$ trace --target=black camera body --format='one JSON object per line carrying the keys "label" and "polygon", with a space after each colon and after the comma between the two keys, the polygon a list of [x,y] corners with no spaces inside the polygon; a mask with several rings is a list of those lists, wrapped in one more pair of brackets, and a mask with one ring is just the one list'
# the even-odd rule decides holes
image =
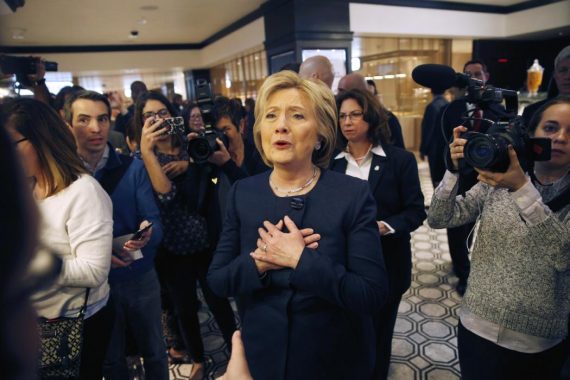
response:
{"label": "black camera body", "polygon": [[[25,86],[31,85],[26,75],[36,74],[37,70],[37,64],[40,58],[2,55],[0,57],[0,72],[3,74],[15,74],[18,82]],[[58,71],[58,66],[57,62],[49,61],[44,61],[45,69],[47,71]]]}
{"label": "black camera body", "polygon": [[162,119],[164,120],[161,126],[165,128],[166,130],[166,134],[171,135],[178,135],[183,136],[185,133],[184,118],[182,117],[175,117],[171,118]]}
{"label": "black camera body", "polygon": [[474,78],[467,74],[460,73],[456,73],[455,87],[466,88],[466,93],[465,100],[470,103],[476,104],[480,108],[485,108],[490,104],[495,103],[499,104],[505,101],[505,106],[507,113],[516,115],[518,111],[518,97],[516,91],[509,90],[500,88],[485,84],[484,82],[478,79]]}
{"label": "black camera body", "polygon": [[187,150],[189,155],[196,163],[201,164],[205,163],[212,154],[219,149],[216,139],[219,138],[228,149],[229,141],[227,137],[224,133],[219,131],[214,128],[207,128],[204,132],[200,133],[198,137],[189,141]]}
{"label": "black camera body", "polygon": [[466,87],[466,102],[475,104],[478,109],[486,110],[493,103],[499,104],[505,101],[506,112],[499,121],[493,122],[489,120],[470,117],[464,117],[462,125],[470,129],[470,121],[483,125],[490,123],[489,128],[483,128],[483,132],[473,131],[465,132],[460,136],[468,141],[464,147],[464,162],[469,166],[494,172],[507,172],[510,162],[507,146],[512,145],[517,155],[519,161],[524,171],[528,171],[534,161],[545,161],[550,160],[551,152],[551,140],[547,138],[531,138],[528,134],[528,130],[522,118],[516,115],[518,111],[518,97],[516,91],[508,90],[487,85],[481,81],[466,74],[458,74],[456,76],[456,86],[461,87]]}
{"label": "black camera body", "polygon": [[[38,58],[31,57],[27,57],[11,56],[4,55],[0,57],[0,71],[4,74],[22,74],[27,75],[36,73],[37,69]],[[48,61],[44,61],[46,71],[58,71],[58,65],[56,62]]]}
{"label": "black camera body", "polygon": [[201,164],[206,163],[208,159],[213,153],[220,149],[215,139],[220,138],[226,147],[229,148],[229,141],[227,136],[223,133],[217,130],[213,124],[212,112],[214,101],[212,94],[211,86],[209,82],[202,78],[198,78],[196,82],[194,89],[196,97],[196,102],[200,109],[204,125],[204,131],[200,133],[198,137],[188,142],[187,151],[189,155],[196,163]]}
{"label": "black camera body", "polygon": [[523,170],[526,172],[534,161],[545,161],[550,160],[551,152],[551,140],[548,138],[533,138],[529,137],[527,128],[522,118],[517,116],[507,121],[499,121],[492,124],[485,133],[470,131],[461,134],[461,138],[468,140],[464,147],[464,159],[465,163],[473,167],[494,172],[505,172],[508,168],[510,162],[508,150],[508,146],[512,145],[516,153]]}

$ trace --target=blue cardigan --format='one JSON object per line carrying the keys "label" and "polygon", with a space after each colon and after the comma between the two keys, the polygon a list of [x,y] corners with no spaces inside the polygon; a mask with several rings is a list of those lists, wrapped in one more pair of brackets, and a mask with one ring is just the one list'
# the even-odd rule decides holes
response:
{"label": "blue cardigan", "polygon": [[[154,194],[143,161],[135,158],[117,185],[111,196],[113,207],[113,238],[138,231],[141,221],[147,220],[153,223],[151,239],[142,250],[143,258],[135,261],[127,267],[110,269],[109,282],[111,284],[131,279],[154,268],[154,259],[157,247],[161,241],[163,234],[159,211],[154,198]],[[111,147],[109,158],[104,168],[95,173],[95,179],[100,180],[105,173],[121,165],[121,158]]]}
{"label": "blue cardigan", "polygon": [[[268,181],[269,172],[237,181],[229,194],[223,232],[208,273],[208,281],[213,291],[220,296],[237,296],[242,323],[242,334],[249,366],[255,379],[361,379],[370,378],[375,358],[375,337],[371,315],[382,307],[387,297],[388,287],[376,218],[376,207],[367,182],[330,171],[323,171],[318,183],[308,194],[293,198],[301,198],[302,207],[291,208],[292,197],[278,197],[273,194]],[[299,228],[312,228],[322,236],[317,250],[305,249],[295,270],[287,269],[268,272],[267,278],[260,280],[255,264],[249,253],[256,248],[257,230],[265,219],[275,224],[286,215],[290,216]]]}

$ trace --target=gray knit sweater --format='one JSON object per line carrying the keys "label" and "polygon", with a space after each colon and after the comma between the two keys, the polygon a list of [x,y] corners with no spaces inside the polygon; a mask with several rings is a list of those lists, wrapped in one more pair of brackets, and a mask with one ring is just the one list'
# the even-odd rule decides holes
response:
{"label": "gray knit sweater", "polygon": [[[552,339],[566,337],[570,307],[570,204],[554,214],[545,205],[546,219],[532,226],[522,218],[512,193],[505,189],[497,189],[479,182],[464,196],[456,196],[457,184],[449,197],[442,198],[441,187],[436,190],[428,214],[428,224],[434,228],[445,228],[458,226],[475,220],[480,216],[480,223],[472,253],[470,278],[463,301],[470,311],[481,318],[522,333]],[[553,186],[536,186],[544,202],[548,202],[570,185],[570,173]]]}

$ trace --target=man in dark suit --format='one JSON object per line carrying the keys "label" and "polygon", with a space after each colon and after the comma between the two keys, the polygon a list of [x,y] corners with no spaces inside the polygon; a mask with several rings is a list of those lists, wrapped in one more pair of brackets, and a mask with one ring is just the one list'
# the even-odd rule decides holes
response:
{"label": "man in dark suit", "polygon": [[430,175],[434,189],[439,184],[445,172],[445,165],[443,152],[445,152],[445,141],[442,134],[440,120],[439,116],[443,108],[448,105],[448,101],[443,95],[445,89],[439,88],[431,88],[433,99],[426,107],[422,121],[421,130],[420,158],[423,160],[427,157],[429,163]]}
{"label": "man in dark suit", "polygon": [[[475,119],[485,119],[492,121],[496,121],[506,116],[506,110],[500,105],[495,103],[480,105],[469,103],[464,96],[455,100],[442,110],[440,117],[442,128],[445,133],[447,141],[452,141],[453,129],[463,123],[466,115],[474,119],[465,122],[469,129],[485,132],[490,123],[483,121],[479,122]],[[448,243],[454,271],[459,279],[456,289],[460,295],[464,294],[470,270],[468,239],[474,224],[470,223],[459,227],[447,229]],[[463,72],[475,79],[479,79],[485,84],[490,76],[484,63],[479,60],[470,60],[464,66]],[[477,183],[477,173],[473,168],[463,165],[460,169],[458,194],[463,194]],[[446,150],[445,157],[449,160],[449,152]]]}
{"label": "man in dark suit", "polygon": [[533,115],[535,114],[538,109],[558,95],[570,95],[570,45],[568,45],[559,52],[554,62],[554,73],[551,81],[549,87],[547,99],[534,103],[524,108],[522,115],[526,125],[529,125]]}

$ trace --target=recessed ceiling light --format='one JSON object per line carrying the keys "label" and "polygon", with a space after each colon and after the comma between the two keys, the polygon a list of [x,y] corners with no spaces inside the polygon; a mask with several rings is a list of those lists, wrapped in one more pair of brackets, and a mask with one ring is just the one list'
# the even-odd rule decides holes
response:
{"label": "recessed ceiling light", "polygon": [[154,11],[158,10],[158,6],[154,5],[144,5],[146,6],[142,6],[138,9],[145,11]]}

